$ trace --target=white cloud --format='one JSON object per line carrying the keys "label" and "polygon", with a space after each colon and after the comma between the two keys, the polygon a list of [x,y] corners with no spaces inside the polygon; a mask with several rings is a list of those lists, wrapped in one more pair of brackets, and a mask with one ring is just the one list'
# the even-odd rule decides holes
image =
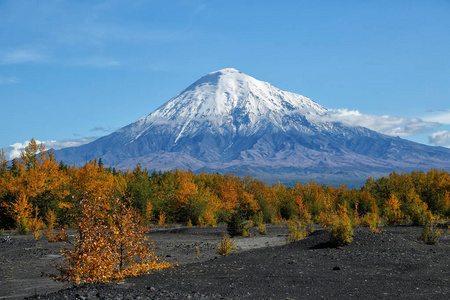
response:
{"label": "white cloud", "polygon": [[[66,139],[58,141],[51,140],[47,141],[41,141],[35,140],[38,144],[42,143],[45,145],[45,149],[51,149],[58,150],[63,148],[80,146],[88,143],[94,141],[98,137],[86,137],[78,139]],[[10,160],[15,158],[20,157],[21,152],[29,145],[30,141],[26,141],[22,143],[16,143],[9,146],[4,149],[6,159]]]}
{"label": "white cloud", "polygon": [[337,109],[335,110],[328,110],[327,114],[320,116],[313,116],[315,121],[332,122],[339,122],[351,126],[360,126],[392,136],[402,136],[402,137],[414,135],[423,131],[428,127],[436,127],[442,125],[438,122],[430,121],[425,121],[419,118],[392,117],[387,115],[379,116],[362,114],[357,110]]}
{"label": "white cloud", "polygon": [[44,142],[46,149],[54,148],[52,149],[57,150],[64,148],[80,146],[91,142],[97,139],[99,137],[83,137],[85,138],[75,139],[68,139],[57,141],[48,141]]}
{"label": "white cloud", "polygon": [[429,135],[429,142],[436,145],[443,146],[449,146],[450,144],[450,132],[445,130],[443,131],[439,131]]}
{"label": "white cloud", "polygon": [[21,63],[38,62],[42,62],[46,60],[47,58],[44,54],[36,50],[24,49],[16,49],[3,54],[0,60],[2,65],[3,64],[16,64]]}
{"label": "white cloud", "polygon": [[0,77],[0,85],[7,85],[19,83],[21,81],[16,77]]}

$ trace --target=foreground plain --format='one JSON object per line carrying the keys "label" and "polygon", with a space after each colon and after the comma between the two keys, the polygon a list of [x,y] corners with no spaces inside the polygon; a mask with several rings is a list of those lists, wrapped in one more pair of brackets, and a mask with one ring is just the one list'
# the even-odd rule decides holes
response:
{"label": "foreground plain", "polygon": [[354,241],[349,245],[341,248],[330,248],[328,232],[319,228],[305,240],[292,243],[287,242],[288,228],[270,225],[266,235],[259,235],[254,228],[252,238],[237,238],[238,252],[224,258],[215,253],[217,242],[226,230],[224,226],[213,228],[175,228],[155,229],[149,232],[149,239],[155,242],[158,255],[171,262],[179,264],[175,268],[159,271],[140,277],[128,279],[124,282],[118,283],[73,286],[54,281],[41,274],[56,273],[55,264],[61,261],[60,250],[64,243],[48,243],[45,239],[35,240],[33,236],[21,236],[7,231],[0,235],[0,299],[22,299],[30,295],[34,299],[324,299],[381,299],[448,299],[450,294],[450,236],[445,230],[437,245],[427,245],[417,239],[421,231],[421,227],[402,226],[382,228],[382,233],[374,233],[365,228],[355,229]]}

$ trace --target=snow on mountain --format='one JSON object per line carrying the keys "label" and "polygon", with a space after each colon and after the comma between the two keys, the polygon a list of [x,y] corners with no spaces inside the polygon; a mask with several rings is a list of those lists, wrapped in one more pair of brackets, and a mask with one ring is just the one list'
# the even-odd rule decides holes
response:
{"label": "snow on mountain", "polygon": [[201,120],[208,119],[219,122],[225,122],[229,119],[232,112],[237,109],[248,112],[249,118],[249,127],[254,126],[261,118],[269,118],[278,123],[277,117],[281,115],[290,114],[295,112],[299,112],[305,115],[312,114],[324,114],[327,110],[310,99],[300,95],[288,92],[281,91],[268,83],[257,80],[234,69],[230,68],[213,72],[203,77],[149,116],[149,118],[156,118],[160,117],[171,121],[184,123],[186,120],[193,119]]}
{"label": "snow on mountain", "polygon": [[228,68],[207,74],[151,114],[137,121],[134,131],[137,132],[136,139],[140,136],[139,134],[155,125],[163,125],[178,126],[178,133],[175,143],[181,137],[187,135],[186,128],[194,132],[197,128],[188,124],[197,123],[207,122],[218,128],[231,124],[233,130],[242,134],[253,134],[268,122],[285,131],[297,123],[282,123],[286,117],[298,114],[305,116],[314,115],[322,115],[326,113],[327,109],[308,98],[300,95],[280,90],[268,83],[257,80],[232,68]]}
{"label": "snow on mountain", "polygon": [[384,135],[362,127],[353,127],[338,123],[326,122],[327,109],[306,97],[279,89],[266,82],[260,81],[234,69],[228,68],[207,74],[152,113],[109,135],[83,146],[56,151],[55,156],[70,164],[81,164],[93,158],[101,158],[105,164],[121,168],[133,168],[138,163],[148,168],[157,170],[184,169],[230,172],[245,175],[249,174],[265,180],[299,181],[311,178],[327,183],[338,183],[344,180],[363,180],[369,176],[381,176],[395,170],[429,169],[433,167],[450,168],[450,149],[427,146]]}

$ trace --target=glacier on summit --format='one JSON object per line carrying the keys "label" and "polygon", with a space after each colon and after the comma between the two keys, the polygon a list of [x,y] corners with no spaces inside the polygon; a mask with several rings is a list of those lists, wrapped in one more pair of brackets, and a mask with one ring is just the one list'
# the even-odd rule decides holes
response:
{"label": "glacier on summit", "polygon": [[82,164],[94,158],[101,158],[105,165],[123,169],[135,167],[138,163],[151,170],[189,169],[195,172],[204,171],[250,175],[269,182],[281,181],[288,183],[313,179],[323,183],[357,185],[370,176],[379,177],[393,171],[427,170],[431,168],[450,168],[450,149],[428,146],[385,135],[362,127],[349,126],[341,123],[326,121],[327,109],[309,98],[294,93],[283,91],[266,82],[261,81],[231,68],[227,68],[207,74],[150,114],[115,132],[83,146],[55,151],[55,156],[69,164]]}

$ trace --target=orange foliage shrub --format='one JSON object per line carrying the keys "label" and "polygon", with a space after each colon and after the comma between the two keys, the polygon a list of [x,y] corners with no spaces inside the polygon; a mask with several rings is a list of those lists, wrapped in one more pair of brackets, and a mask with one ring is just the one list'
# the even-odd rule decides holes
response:
{"label": "orange foliage shrub", "polygon": [[198,194],[198,189],[193,180],[193,174],[190,172],[181,171],[177,171],[176,173],[178,177],[177,184],[178,189],[174,196],[174,200],[172,208],[175,213],[188,206],[191,198]]}
{"label": "orange foliage shrub", "polygon": [[257,201],[255,200],[254,195],[242,190],[241,192],[240,190],[239,205],[240,209],[245,215],[250,216],[254,215],[260,208],[260,207]]}
{"label": "orange foliage shrub", "polygon": [[17,200],[17,201],[11,204],[10,209],[13,215],[15,216],[18,228],[19,233],[23,234],[27,234],[30,230],[29,221],[32,215],[33,206],[32,205],[28,200],[26,196],[22,194],[21,194]]}
{"label": "orange foliage shrub", "polygon": [[112,280],[120,280],[126,277],[141,275],[155,269],[168,268],[172,266],[168,263],[160,260],[155,256],[153,244],[146,241],[145,235],[146,231],[140,223],[138,215],[134,210],[117,199],[108,199],[112,202],[108,205],[111,209],[106,216],[101,207],[84,198],[81,204],[83,213],[78,223],[78,234],[73,249],[65,248],[63,252],[65,266],[60,265],[61,276],[55,278],[59,280],[79,283],[84,282],[108,282]]}
{"label": "orange foliage shrub", "polygon": [[211,210],[207,210],[203,215],[201,218],[201,222],[204,226],[215,227],[216,227],[216,218],[214,214]]}
{"label": "orange foliage shrub", "polygon": [[137,276],[155,269],[172,267],[167,263],[158,259],[154,254],[154,248],[152,243],[147,242],[145,236],[146,230],[141,223],[141,219],[131,205],[118,197],[126,188],[126,182],[119,177],[115,179],[112,174],[105,172],[104,168],[91,161],[78,171],[74,179],[74,184],[81,209],[81,214],[77,220],[77,235],[75,239],[74,249],[65,248],[63,252],[64,265],[60,265],[61,276],[55,278],[59,280],[79,283],[84,282],[105,282],[113,280],[120,280],[129,276]]}
{"label": "orange foliage shrub", "polygon": [[395,195],[396,194],[391,194],[391,196],[387,199],[385,203],[385,207],[384,216],[386,221],[386,225],[397,224],[401,224],[403,221],[403,214],[400,208],[401,204],[399,200]]}
{"label": "orange foliage shrub", "polygon": [[225,181],[219,185],[219,194],[221,206],[221,210],[222,209],[231,213],[234,213],[238,203],[238,194],[235,188],[233,183],[230,181]]}

